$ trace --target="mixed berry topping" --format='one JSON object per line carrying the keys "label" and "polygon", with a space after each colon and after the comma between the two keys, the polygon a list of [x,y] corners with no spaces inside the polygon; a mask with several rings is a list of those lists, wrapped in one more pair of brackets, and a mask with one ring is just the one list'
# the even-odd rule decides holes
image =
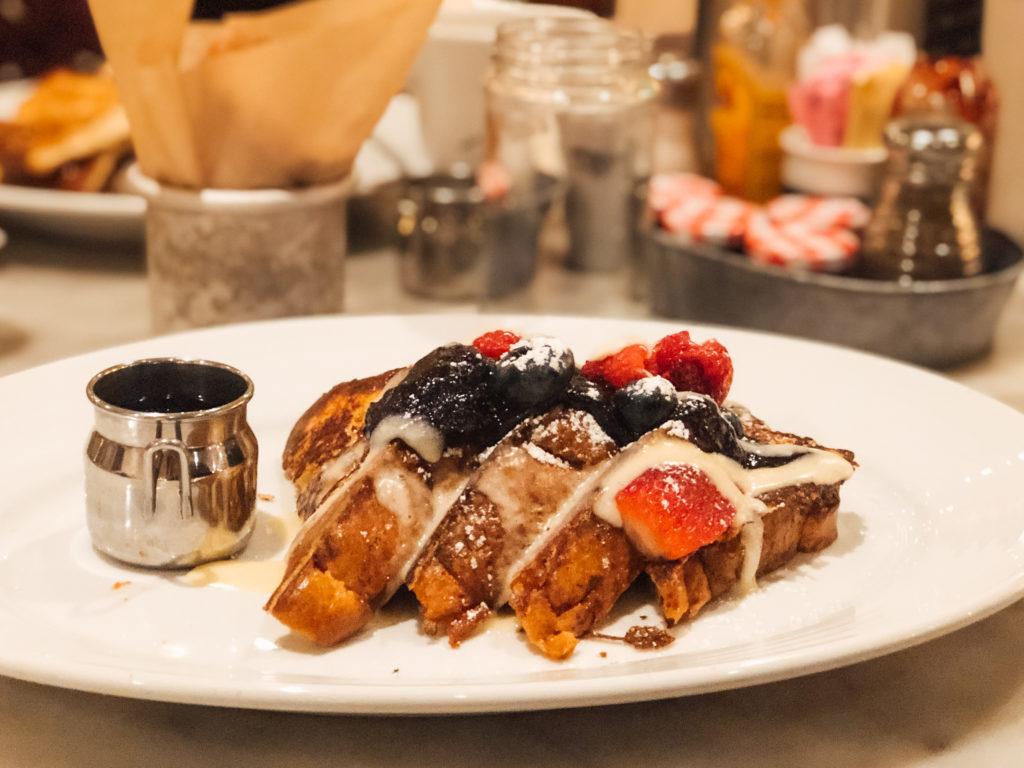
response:
{"label": "mixed berry topping", "polygon": [[593,380],[602,382],[616,389],[623,387],[637,380],[652,375],[648,367],[649,349],[641,344],[630,345],[611,355],[585,363],[581,369],[583,376]]}
{"label": "mixed berry topping", "polygon": [[587,379],[578,372],[571,378],[563,400],[566,407],[580,410],[590,414],[607,435],[620,445],[624,445],[632,441],[623,425],[613,401],[614,390],[607,385]]}
{"label": "mixed berry topping", "polygon": [[678,406],[679,394],[673,385],[666,379],[656,376],[647,376],[626,385],[615,391],[612,398],[616,410],[629,437],[634,439],[671,419]]}
{"label": "mixed berry topping", "polygon": [[575,362],[572,352],[561,342],[553,338],[538,337],[531,339],[516,340],[496,361],[496,384],[514,407],[546,409],[554,405],[562,399],[569,382],[575,371]]}
{"label": "mixed berry topping", "polygon": [[497,441],[508,429],[509,413],[503,398],[495,385],[495,363],[473,347],[461,344],[451,344],[436,349],[417,362],[399,384],[388,391],[368,409],[364,429],[369,435],[386,416],[399,415],[422,419],[439,431],[446,446],[476,447],[482,448]]}
{"label": "mixed berry topping", "polygon": [[707,474],[693,466],[681,464],[667,464],[649,469],[625,486],[614,498],[622,520],[624,529],[631,540],[646,556],[657,559],[678,560],[719,539],[730,528],[737,510],[721,493]]}
{"label": "mixed berry topping", "polygon": [[743,429],[738,417],[718,405],[728,391],[732,376],[732,365],[727,352],[717,341],[695,343],[685,331],[665,337],[651,350],[637,343],[577,368],[571,351],[560,341],[547,337],[523,338],[511,331],[497,330],[479,336],[472,345],[452,344],[436,349],[414,365],[405,379],[369,408],[365,429],[369,435],[385,417],[394,415],[422,419],[438,431],[446,447],[481,448],[494,444],[520,421],[560,405],[589,412],[605,432],[621,446],[664,424],[705,452],[723,453],[750,468],[784,464],[790,457],[762,456],[745,451],[742,445]]}
{"label": "mixed berry topping", "polygon": [[670,419],[674,423],[674,430],[705,452],[719,453],[740,461],[745,453],[739,443],[739,436],[734,429],[733,422],[711,397],[694,392],[679,393],[677,406]]}
{"label": "mixed berry topping", "polygon": [[719,403],[724,402],[731,386],[733,371],[731,359],[726,348],[714,339],[700,343],[694,342],[686,330],[665,337],[651,350],[640,344],[629,345],[617,353],[586,362],[581,370],[584,376],[616,388],[620,388],[640,379],[652,376],[660,376],[669,381],[677,390],[696,392],[711,396]]}
{"label": "mixed berry topping", "polygon": [[657,343],[651,356],[649,366],[653,373],[665,377],[680,391],[698,392],[712,397],[720,405],[727,396],[732,383],[733,373],[732,361],[725,347],[713,339],[700,343],[694,342],[686,330],[666,337]]}
{"label": "mixed berry topping", "polygon": [[506,353],[513,345],[521,340],[520,335],[504,330],[493,330],[478,337],[471,343],[480,353],[489,358],[496,360]]}

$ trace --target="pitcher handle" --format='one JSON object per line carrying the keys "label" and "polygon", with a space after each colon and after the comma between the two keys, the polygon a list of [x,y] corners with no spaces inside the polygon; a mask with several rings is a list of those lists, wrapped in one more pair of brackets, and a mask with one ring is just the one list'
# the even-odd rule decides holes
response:
{"label": "pitcher handle", "polygon": [[177,455],[179,470],[179,510],[181,518],[185,519],[192,516],[191,494],[191,475],[189,467],[188,453],[180,440],[169,438],[155,439],[148,445],[144,454],[144,467],[146,491],[148,495],[149,509],[153,515],[156,511],[156,478],[153,468],[153,458],[160,452],[169,451]]}

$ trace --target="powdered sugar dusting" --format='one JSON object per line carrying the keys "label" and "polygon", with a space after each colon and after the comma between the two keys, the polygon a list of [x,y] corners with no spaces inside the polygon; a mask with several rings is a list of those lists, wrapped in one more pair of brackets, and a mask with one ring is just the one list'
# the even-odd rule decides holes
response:
{"label": "powdered sugar dusting", "polygon": [[532,442],[528,442],[524,444],[525,451],[533,458],[539,462],[564,468],[570,468],[566,462],[550,453]]}
{"label": "powdered sugar dusting", "polygon": [[[568,428],[575,432],[585,433],[590,443],[595,446],[614,445],[614,442],[591,414],[586,411],[575,409],[568,409],[560,421],[568,422]],[[561,425],[554,421],[549,421],[548,423],[540,425],[533,434],[535,440],[542,440],[555,435],[557,429],[564,428],[564,424]]]}
{"label": "powdered sugar dusting", "polygon": [[511,365],[520,372],[533,367],[549,367],[561,372],[566,370],[574,364],[571,352],[563,342],[553,337],[539,336],[521,340],[511,346],[509,351],[527,350],[523,354],[511,357]]}
{"label": "powdered sugar dusting", "polygon": [[630,387],[639,393],[653,395],[657,395],[668,398],[676,396],[676,390],[673,384],[666,379],[660,376],[649,376],[637,380],[631,383]]}

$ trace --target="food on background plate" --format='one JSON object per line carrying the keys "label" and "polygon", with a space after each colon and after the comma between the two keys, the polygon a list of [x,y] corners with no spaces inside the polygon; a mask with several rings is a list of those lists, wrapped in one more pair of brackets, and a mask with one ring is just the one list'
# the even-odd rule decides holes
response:
{"label": "food on background plate", "polygon": [[708,601],[731,590],[739,594],[754,588],[756,576],[785,564],[799,551],[818,551],[835,540],[840,485],[854,472],[853,454],[768,428],[741,407],[726,401],[734,372],[727,350],[714,340],[697,343],[685,332],[669,335],[652,348],[637,344],[577,367],[572,352],[556,339],[495,331],[468,345],[454,343],[435,349],[410,368],[339,385],[318,400],[296,423],[284,454],[285,473],[296,484],[304,523],[289,553],[285,576],[265,608],[294,631],[322,645],[333,645],[358,632],[404,583],[419,601],[423,630],[458,645],[484,626],[487,618],[509,604],[532,645],[549,658],[564,658],[606,618],[623,592],[645,571],[654,585],[667,624],[694,617]]}
{"label": "food on background plate", "polygon": [[70,191],[96,192],[107,188],[117,171],[132,153],[128,122],[112,79],[106,71],[90,74],[59,68],[41,78],[32,93],[20,106],[11,120],[0,122],[0,182],[45,187]]}

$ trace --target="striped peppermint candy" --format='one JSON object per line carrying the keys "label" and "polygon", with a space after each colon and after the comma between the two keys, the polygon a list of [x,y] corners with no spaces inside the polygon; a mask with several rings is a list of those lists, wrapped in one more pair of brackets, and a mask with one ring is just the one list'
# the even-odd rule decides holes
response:
{"label": "striped peppermint candy", "polygon": [[721,187],[712,180],[695,174],[685,173],[668,173],[654,175],[650,180],[648,190],[648,205],[655,213],[660,213],[678,204],[694,198],[706,199],[716,197],[721,194]]}
{"label": "striped peppermint candy", "polygon": [[766,212],[772,221],[778,223],[801,223],[814,230],[825,231],[840,228],[854,230],[862,229],[868,223],[871,213],[869,208],[858,199],[851,197],[822,197],[794,194],[787,194],[775,198],[766,205]]}
{"label": "striped peppermint candy", "polygon": [[816,229],[802,221],[779,223],[772,221],[767,213],[759,212],[749,218],[744,239],[744,247],[752,261],[795,269],[832,272],[841,271],[851,264],[860,248],[860,241],[856,234],[844,228],[836,228],[825,230]]}
{"label": "striped peppermint candy", "polygon": [[688,242],[698,242],[727,247],[736,247],[742,244],[748,220],[756,209],[753,205],[736,198],[726,197],[714,198],[691,198],[681,202],[661,213],[660,220],[663,228],[679,236]]}

